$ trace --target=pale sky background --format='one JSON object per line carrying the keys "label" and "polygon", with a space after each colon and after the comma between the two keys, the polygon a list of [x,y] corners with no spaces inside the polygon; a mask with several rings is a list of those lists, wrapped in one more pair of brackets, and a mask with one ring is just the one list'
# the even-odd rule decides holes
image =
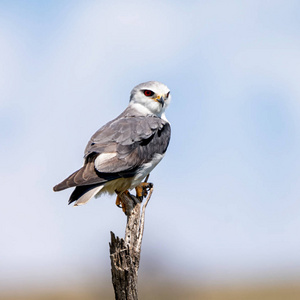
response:
{"label": "pale sky background", "polygon": [[147,210],[140,273],[150,272],[154,276],[168,276],[202,282],[222,282],[241,279],[258,280],[287,280],[300,277],[300,8],[300,1],[171,1],[0,1],[0,86],[1,190],[0,231],[0,287],[21,287],[36,284],[45,285],[84,282],[94,273],[110,279],[110,266],[108,244],[111,230],[122,237],[126,221],[122,211],[115,206],[115,198],[108,196],[91,200],[86,206],[74,208],[66,204],[71,190],[54,194],[52,187],[81,166],[84,149],[91,135],[100,127],[123,111],[128,103],[130,90],[136,85],[147,80],[161,81],[171,89],[172,101],[166,114],[172,126],[172,139],[166,156],[150,177],[156,188]]}

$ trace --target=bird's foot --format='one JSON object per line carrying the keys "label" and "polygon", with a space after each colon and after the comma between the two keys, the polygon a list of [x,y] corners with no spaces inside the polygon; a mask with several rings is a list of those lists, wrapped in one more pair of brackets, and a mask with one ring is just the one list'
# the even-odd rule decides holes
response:
{"label": "bird's foot", "polygon": [[145,182],[140,183],[135,189],[136,189],[136,197],[141,201],[146,197],[149,191],[153,186],[153,184],[151,183]]}
{"label": "bird's foot", "polygon": [[116,205],[121,208],[122,208],[122,210],[128,217],[132,211],[137,203],[140,203],[140,200],[135,197],[136,196],[131,195],[129,191],[127,190],[123,192],[118,192],[117,190],[115,191],[117,194]]}
{"label": "bird's foot", "polygon": [[[117,195],[116,201],[116,205],[121,208],[122,208],[122,210],[125,214],[126,210],[126,205],[120,196],[120,193],[116,191]],[[122,193],[126,194],[128,197],[132,198],[129,196],[131,196],[128,190],[127,190]]]}

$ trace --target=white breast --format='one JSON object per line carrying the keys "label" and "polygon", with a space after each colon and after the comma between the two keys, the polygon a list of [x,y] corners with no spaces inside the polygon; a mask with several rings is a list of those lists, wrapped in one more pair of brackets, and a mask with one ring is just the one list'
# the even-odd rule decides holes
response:
{"label": "white breast", "polygon": [[150,162],[146,163],[139,169],[137,173],[134,177],[131,185],[131,189],[135,187],[140,184],[143,180],[156,166],[162,159],[164,156],[164,154],[155,154],[153,158]]}

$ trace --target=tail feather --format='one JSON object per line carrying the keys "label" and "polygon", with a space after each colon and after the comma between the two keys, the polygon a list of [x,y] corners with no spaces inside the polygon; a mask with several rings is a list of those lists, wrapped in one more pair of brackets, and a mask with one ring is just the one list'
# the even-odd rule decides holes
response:
{"label": "tail feather", "polygon": [[74,202],[75,202],[74,206],[82,205],[86,203],[98,193],[104,186],[102,185],[89,185],[87,186],[77,186],[71,195],[69,199],[68,205]]}

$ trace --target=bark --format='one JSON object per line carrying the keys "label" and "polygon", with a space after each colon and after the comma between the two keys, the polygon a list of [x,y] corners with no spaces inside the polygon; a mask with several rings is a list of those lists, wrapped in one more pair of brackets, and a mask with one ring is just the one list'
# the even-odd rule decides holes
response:
{"label": "bark", "polygon": [[144,229],[145,210],[153,191],[153,187],[151,186],[148,196],[142,208],[142,213],[141,208],[142,204],[139,199],[132,195],[121,194],[122,202],[126,204],[126,209],[125,213],[127,216],[127,221],[124,239],[115,236],[114,232],[111,232],[110,252],[112,279],[116,300],[138,300],[138,290],[137,286],[141,247]]}

